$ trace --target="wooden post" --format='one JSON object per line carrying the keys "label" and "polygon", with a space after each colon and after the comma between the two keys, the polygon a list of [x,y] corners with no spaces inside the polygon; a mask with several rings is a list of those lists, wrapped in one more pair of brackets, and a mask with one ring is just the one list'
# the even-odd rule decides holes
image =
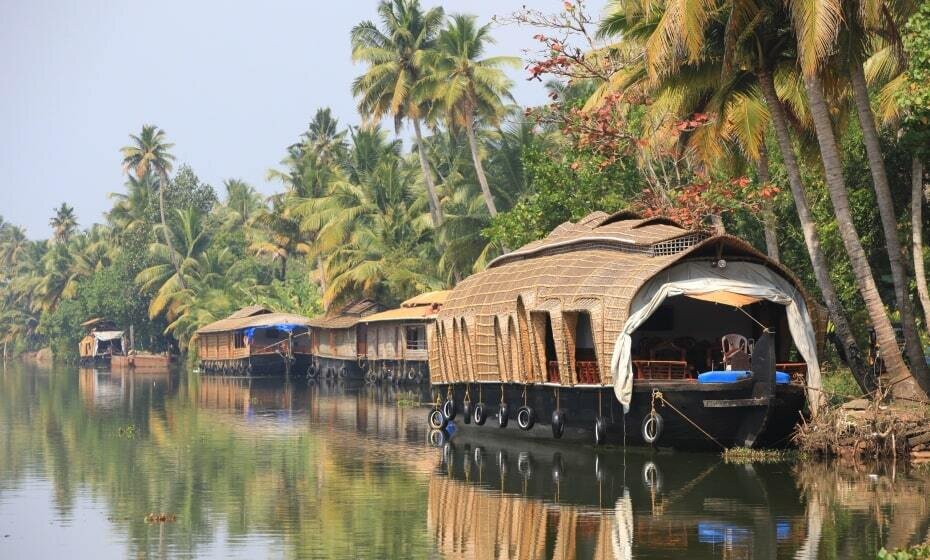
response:
{"label": "wooden post", "polygon": [[130,350],[133,351],[135,350],[134,337],[134,325],[130,324],[129,332],[130,338]]}

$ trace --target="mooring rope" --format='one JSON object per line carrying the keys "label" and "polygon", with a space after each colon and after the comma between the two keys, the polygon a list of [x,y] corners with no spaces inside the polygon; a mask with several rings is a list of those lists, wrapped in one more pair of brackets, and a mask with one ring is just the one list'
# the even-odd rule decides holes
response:
{"label": "mooring rope", "polygon": [[726,447],[710,434],[664,398],[662,392],[653,389],[652,411],[651,409],[650,416],[657,414],[655,413],[655,403],[657,399],[669,407],[698,430],[722,449],[726,450]]}

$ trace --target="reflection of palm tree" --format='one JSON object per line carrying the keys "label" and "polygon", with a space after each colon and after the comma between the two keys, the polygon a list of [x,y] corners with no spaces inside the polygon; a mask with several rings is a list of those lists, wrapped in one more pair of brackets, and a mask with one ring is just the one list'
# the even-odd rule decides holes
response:
{"label": "reflection of palm tree", "polygon": [[377,122],[386,115],[392,115],[397,129],[405,118],[413,123],[421,169],[428,196],[430,212],[435,227],[439,227],[443,220],[440,204],[427,158],[420,124],[425,110],[414,94],[418,83],[427,71],[423,64],[424,54],[432,48],[443,17],[442,8],[434,8],[423,13],[418,0],[382,0],[378,6],[382,27],[378,28],[373,22],[365,21],[355,26],[351,33],[353,60],[366,62],[370,66],[365,73],[354,81],[352,86],[353,94],[360,98],[359,111],[373,122]]}

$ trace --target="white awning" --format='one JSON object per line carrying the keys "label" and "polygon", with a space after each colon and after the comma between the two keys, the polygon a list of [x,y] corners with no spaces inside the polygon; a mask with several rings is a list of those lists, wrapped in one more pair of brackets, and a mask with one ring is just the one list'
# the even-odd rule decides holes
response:
{"label": "white awning", "polygon": [[123,338],[124,331],[94,331],[92,334],[96,340],[101,341],[107,341],[119,339]]}
{"label": "white awning", "polygon": [[682,295],[737,307],[764,300],[785,306],[789,329],[795,346],[807,364],[808,403],[815,414],[821,401],[821,375],[817,355],[816,334],[803,297],[787,278],[760,264],[745,262],[732,262],[725,268],[712,267],[706,262],[691,261],[678,264],[658,274],[640,289],[631,302],[629,316],[615,342],[611,363],[611,371],[616,397],[627,411],[632,395],[633,376],[631,358],[632,334],[670,297]]}

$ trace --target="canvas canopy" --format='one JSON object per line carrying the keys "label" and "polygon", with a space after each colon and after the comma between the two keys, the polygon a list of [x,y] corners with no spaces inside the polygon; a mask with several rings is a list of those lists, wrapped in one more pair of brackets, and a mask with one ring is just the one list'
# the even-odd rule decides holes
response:
{"label": "canvas canopy", "polygon": [[785,306],[789,330],[795,346],[808,366],[808,399],[812,412],[816,413],[821,397],[821,377],[817,355],[816,335],[803,295],[783,276],[763,265],[749,262],[731,262],[725,268],[713,267],[706,261],[690,261],[675,265],[657,274],[642,286],[631,301],[628,318],[615,342],[611,362],[611,370],[616,398],[627,411],[631,400],[633,376],[631,358],[632,335],[669,297],[682,296],[738,307],[765,300]]}
{"label": "canvas canopy", "polygon": [[123,338],[123,331],[94,331],[92,334],[94,338],[98,341],[109,341]]}

